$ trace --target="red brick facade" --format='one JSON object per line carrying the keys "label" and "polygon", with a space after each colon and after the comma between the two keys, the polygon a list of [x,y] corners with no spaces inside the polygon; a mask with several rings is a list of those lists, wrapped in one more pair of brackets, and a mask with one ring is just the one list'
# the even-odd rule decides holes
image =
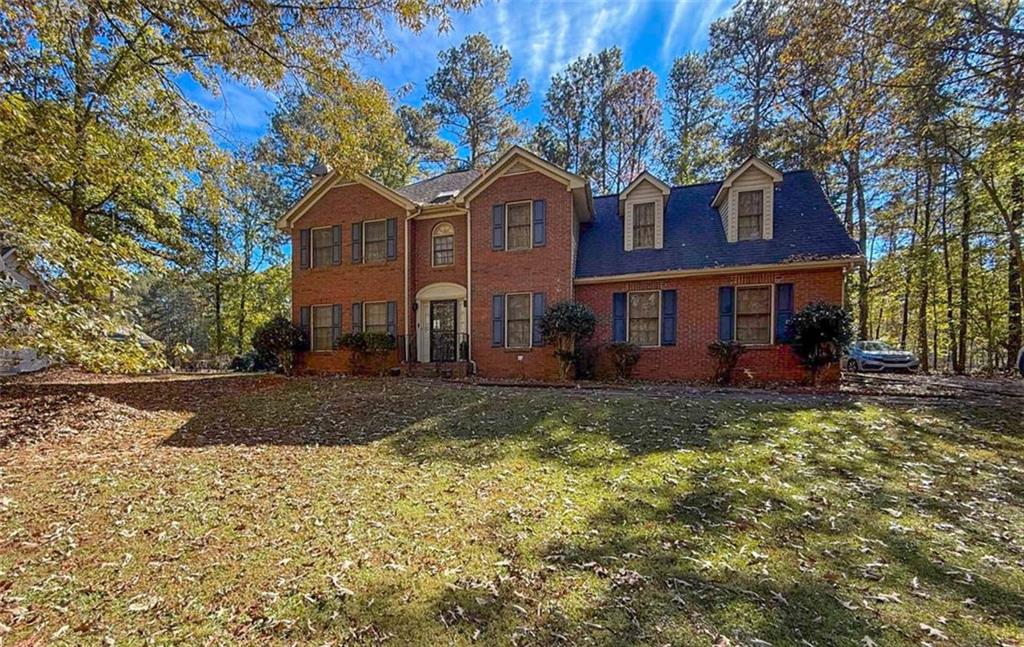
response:
{"label": "red brick facade", "polygon": [[[843,270],[838,268],[815,270],[784,270],[740,274],[728,273],[668,279],[580,285],[576,286],[576,299],[589,305],[598,317],[598,327],[593,341],[598,344],[610,342],[612,338],[612,309],[613,293],[620,292],[673,289],[677,291],[677,345],[643,349],[641,358],[634,371],[634,376],[644,379],[711,381],[714,375],[716,362],[708,355],[708,344],[718,338],[718,291],[720,287],[788,283],[793,284],[794,310],[816,301],[842,303]],[[805,377],[805,372],[788,346],[777,344],[766,346],[750,346],[737,365],[736,378],[740,381],[764,382],[783,381],[799,381]],[[838,371],[823,376],[824,381],[838,376]],[[609,368],[602,363],[598,369],[606,372]]]}
{"label": "red brick facade", "polygon": [[[843,270],[841,266],[772,269],[746,272],[694,273],[684,276],[626,281],[573,280],[577,222],[573,195],[564,181],[536,171],[501,175],[474,191],[465,202],[425,210],[405,205],[357,182],[330,189],[289,224],[292,233],[293,265],[292,305],[294,321],[299,322],[302,307],[320,305],[341,305],[341,332],[352,330],[352,303],[393,300],[397,308],[395,327],[400,346],[417,334],[417,317],[421,336],[429,336],[423,323],[428,300],[416,301],[419,293],[443,286],[448,299],[461,290],[458,334],[469,333],[469,356],[477,373],[486,377],[548,379],[557,377],[557,364],[550,346],[511,349],[492,343],[492,297],[517,293],[543,294],[546,306],[572,297],[590,306],[599,318],[594,344],[602,345],[612,340],[613,293],[640,290],[675,290],[677,300],[676,345],[644,349],[634,372],[636,378],[705,381],[712,379],[716,367],[706,348],[718,335],[718,291],[722,286],[792,284],[794,311],[813,301],[842,302]],[[521,250],[492,249],[493,207],[519,201],[543,201],[545,213],[544,244]],[[806,374],[787,345],[751,346],[739,362],[737,378],[743,382],[800,381]],[[352,263],[351,226],[355,222],[395,217],[397,258],[385,262]],[[300,230],[339,225],[342,231],[342,263],[304,269],[299,262]],[[350,372],[349,357],[346,351],[303,352],[299,367],[312,372]],[[452,264],[438,267],[433,264],[433,232],[444,222],[454,228],[454,258]],[[398,366],[401,356],[397,351],[385,363]],[[607,361],[597,367],[607,374]],[[836,378],[837,370],[824,378]]]}

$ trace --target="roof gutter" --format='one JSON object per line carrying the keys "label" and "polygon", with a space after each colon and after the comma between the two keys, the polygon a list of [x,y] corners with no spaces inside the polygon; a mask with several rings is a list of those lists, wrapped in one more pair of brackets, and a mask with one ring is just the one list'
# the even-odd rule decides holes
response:
{"label": "roof gutter", "polygon": [[842,268],[847,269],[864,264],[865,260],[863,256],[858,256],[812,261],[799,261],[784,263],[702,268],[687,270],[675,270],[588,277],[581,277],[574,279],[574,284],[578,285],[597,284],[630,281],[652,280],[714,275],[758,272],[769,271],[786,271],[811,269]]}

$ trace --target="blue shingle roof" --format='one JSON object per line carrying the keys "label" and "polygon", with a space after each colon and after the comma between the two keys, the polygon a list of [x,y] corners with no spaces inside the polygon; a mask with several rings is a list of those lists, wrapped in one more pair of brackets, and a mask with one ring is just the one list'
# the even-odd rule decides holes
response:
{"label": "blue shingle roof", "polygon": [[710,205],[722,182],[718,182],[672,188],[665,208],[664,247],[658,250],[649,249],[626,252],[623,246],[623,219],[618,215],[618,195],[603,196],[594,199],[595,214],[592,222],[581,224],[577,270],[578,278],[650,272],[768,264],[855,256],[860,254],[859,246],[848,235],[826,198],[819,184],[809,170],[783,173],[783,182],[775,187],[773,236],[771,240],[727,242],[718,211]]}

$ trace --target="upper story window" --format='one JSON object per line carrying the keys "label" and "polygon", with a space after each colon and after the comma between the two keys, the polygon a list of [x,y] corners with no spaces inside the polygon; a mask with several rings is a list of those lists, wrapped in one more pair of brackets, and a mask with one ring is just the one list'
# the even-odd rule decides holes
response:
{"label": "upper story window", "polygon": [[772,306],[770,286],[736,287],[736,341],[749,344],[771,344],[771,339]]}
{"label": "upper story window", "polygon": [[363,230],[364,242],[363,257],[365,262],[384,261],[387,257],[387,220],[376,220],[363,223]]}
{"label": "upper story window", "polygon": [[332,228],[327,227],[317,228],[312,230],[312,244],[313,250],[312,267],[320,267],[332,264],[332,251],[333,241]]}
{"label": "upper story window", "polygon": [[450,223],[444,222],[435,226],[432,235],[432,266],[446,266],[454,264],[454,228]]}
{"label": "upper story window", "polygon": [[518,202],[506,204],[506,250],[530,249],[532,245],[532,202]]}
{"label": "upper story window", "polygon": [[660,315],[659,311],[660,291],[629,292],[628,315],[628,342],[641,346],[659,346],[659,327]]}
{"label": "upper story window", "polygon": [[656,229],[655,222],[656,214],[654,201],[645,203],[633,205],[633,249],[652,248],[656,247]]}
{"label": "upper story window", "polygon": [[763,190],[740,192],[738,196],[738,240],[758,240],[763,238]]}

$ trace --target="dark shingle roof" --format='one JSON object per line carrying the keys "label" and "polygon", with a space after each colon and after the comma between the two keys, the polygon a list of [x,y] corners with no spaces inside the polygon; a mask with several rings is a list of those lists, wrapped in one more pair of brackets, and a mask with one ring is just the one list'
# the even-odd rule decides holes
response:
{"label": "dark shingle roof", "polygon": [[860,254],[859,247],[846,232],[813,175],[807,171],[784,172],[783,182],[775,187],[773,239],[727,243],[719,212],[709,205],[720,187],[720,182],[671,188],[665,212],[664,249],[625,252],[623,248],[623,220],[618,214],[618,195],[596,197],[594,220],[581,226],[576,277],[592,277],[635,273],[766,264],[856,256]]}
{"label": "dark shingle roof", "polygon": [[[451,192],[461,191],[480,175],[480,171],[471,169],[469,170],[449,172],[419,181],[397,189],[397,192],[415,202],[427,204],[434,202],[446,202],[452,198]],[[439,194],[449,194],[438,199]]]}

